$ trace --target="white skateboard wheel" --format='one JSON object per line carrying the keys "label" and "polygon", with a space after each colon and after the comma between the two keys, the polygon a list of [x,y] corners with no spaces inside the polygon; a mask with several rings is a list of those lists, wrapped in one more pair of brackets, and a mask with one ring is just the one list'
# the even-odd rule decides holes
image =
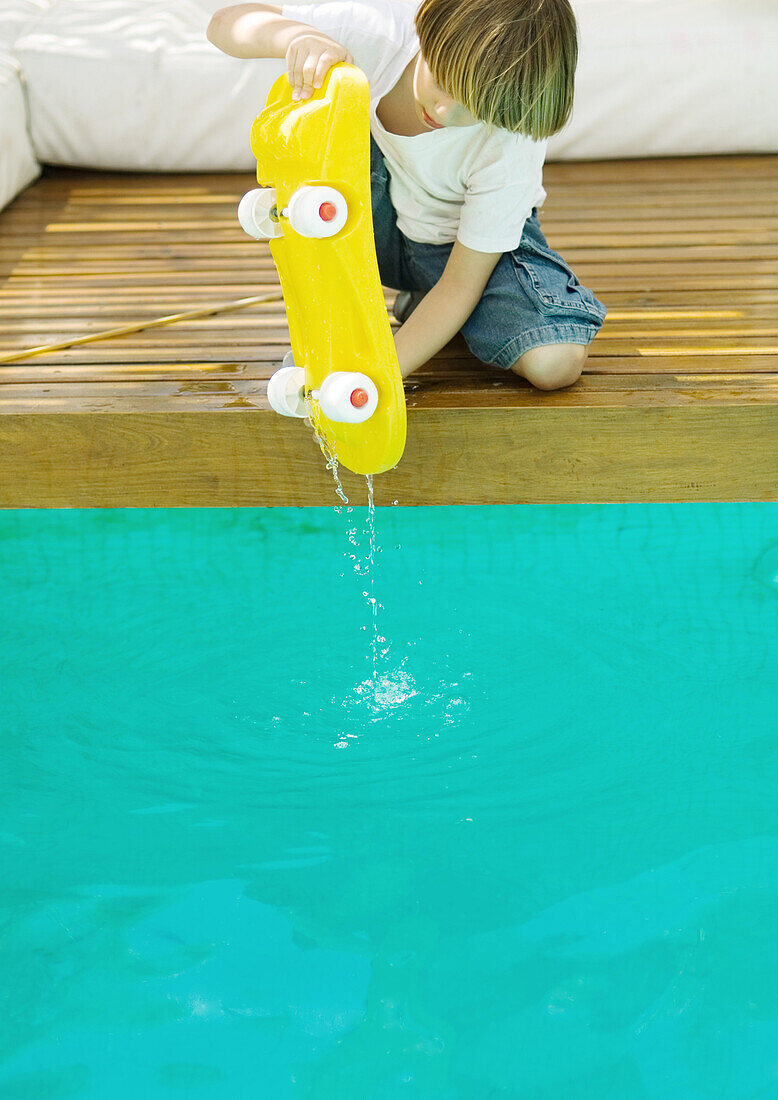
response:
{"label": "white skateboard wheel", "polygon": [[238,205],[238,218],[241,226],[248,235],[258,240],[273,238],[280,236],[282,231],[277,221],[272,218],[270,211],[276,204],[276,193],[274,188],[256,188],[245,194]]}
{"label": "white skateboard wheel", "polygon": [[325,416],[332,421],[343,423],[360,423],[369,419],[375,412],[378,402],[378,391],[374,383],[367,375],[357,372],[334,372],[325,378],[319,390],[313,393],[313,397],[317,399]]}
{"label": "white skateboard wheel", "polygon": [[292,227],[296,232],[305,237],[323,238],[335,236],[345,225],[348,215],[348,208],[345,197],[334,188],[322,185],[301,187],[291,196],[288,207],[282,212],[288,217]]}
{"label": "white skateboard wheel", "polygon": [[276,371],[267,382],[267,394],[270,405],[278,414],[289,417],[302,418],[307,417],[309,412],[304,399],[305,371],[294,366],[285,366]]}

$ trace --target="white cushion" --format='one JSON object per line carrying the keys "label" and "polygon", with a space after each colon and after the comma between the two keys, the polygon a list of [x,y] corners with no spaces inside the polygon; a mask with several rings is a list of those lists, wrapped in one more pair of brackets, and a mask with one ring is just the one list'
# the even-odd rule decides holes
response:
{"label": "white cushion", "polygon": [[14,55],[14,48],[19,35],[26,31],[47,8],[51,0],[0,0],[0,210],[36,178],[40,170],[33,151],[28,131],[24,79]]}
{"label": "white cushion", "polygon": [[34,23],[50,6],[51,0],[0,0],[0,50],[7,52],[12,52],[16,41],[20,35],[28,30]]}
{"label": "white cushion", "polygon": [[21,75],[17,64],[13,57],[0,49],[0,211],[38,176],[40,170],[34,154],[27,127],[27,115]]}
{"label": "white cushion", "polygon": [[50,9],[16,45],[28,82],[33,143],[40,160],[54,164],[111,169],[175,171],[249,170],[256,165],[249,144],[250,125],[263,106],[271,83],[284,69],[282,61],[244,61],[227,57],[205,39],[210,14],[224,4],[211,0],[55,0]]}
{"label": "white cushion", "polygon": [[586,159],[708,154],[778,152],[778,3],[774,0],[574,0],[580,31],[579,55],[574,112],[568,127],[549,141],[548,159]]}

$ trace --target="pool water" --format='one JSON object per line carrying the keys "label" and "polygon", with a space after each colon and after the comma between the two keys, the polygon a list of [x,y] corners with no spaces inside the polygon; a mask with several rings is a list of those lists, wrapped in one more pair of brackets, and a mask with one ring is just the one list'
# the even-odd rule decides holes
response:
{"label": "pool water", "polygon": [[[765,504],[376,509],[376,558],[370,571],[365,509],[0,512],[0,724],[2,728],[0,1099],[361,1100],[641,1100],[778,1098],[778,507]],[[378,600],[374,639],[369,592]]]}

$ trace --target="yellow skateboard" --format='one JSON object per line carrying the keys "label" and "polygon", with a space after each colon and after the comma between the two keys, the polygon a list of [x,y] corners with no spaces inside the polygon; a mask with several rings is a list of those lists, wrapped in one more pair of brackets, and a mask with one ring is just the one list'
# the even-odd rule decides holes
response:
{"label": "yellow skateboard", "polygon": [[292,350],[267,384],[271,407],[284,416],[309,416],[337,461],[358,474],[377,474],[395,466],[403,453],[407,431],[404,391],[379,276],[373,235],[370,178],[369,91],[365,75],[353,65],[337,64],[328,72],[323,86],[306,101],[293,101],[286,74],[273,83],[266,106],[251,128],[251,148],[256,158],[259,187],[243,197],[238,216],[245,231],[258,239],[269,238],[287,311]]}

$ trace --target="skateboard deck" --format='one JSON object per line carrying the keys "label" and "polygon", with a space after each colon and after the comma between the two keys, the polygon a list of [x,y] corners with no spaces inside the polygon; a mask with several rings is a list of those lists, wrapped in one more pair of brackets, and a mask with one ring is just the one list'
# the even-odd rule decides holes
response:
{"label": "skateboard deck", "polygon": [[[330,69],[321,88],[306,101],[293,101],[286,74],[273,83],[265,108],[251,127],[251,149],[257,160],[257,183],[275,193],[270,215],[276,227],[270,245],[286,306],[294,364],[305,371],[305,401],[310,401],[314,426],[337,461],[358,474],[376,474],[394,467],[402,456],[406,435],[406,412],[404,391],[378,269],[373,233],[370,176],[369,89],[367,79],[359,68],[343,62]],[[361,423],[341,422],[326,415],[317,397],[326,379],[335,372],[358,372],[374,383],[377,399],[372,414]],[[308,201],[308,217],[329,219],[334,234],[318,238],[299,213],[294,212]],[[364,390],[355,390],[354,403],[368,400]],[[334,189],[335,199],[319,188]]]}

